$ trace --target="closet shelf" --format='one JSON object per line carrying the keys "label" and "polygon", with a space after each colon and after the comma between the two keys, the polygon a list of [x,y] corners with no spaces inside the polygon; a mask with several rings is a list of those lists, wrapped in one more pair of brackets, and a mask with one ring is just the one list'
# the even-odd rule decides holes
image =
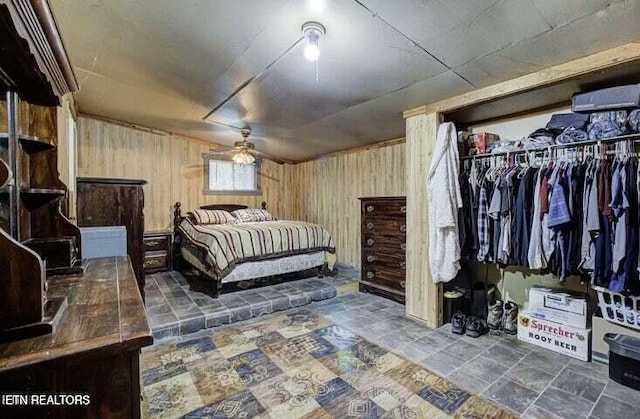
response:
{"label": "closet shelf", "polygon": [[606,144],[624,141],[640,141],[640,134],[630,134],[628,135],[620,136],[597,140],[591,140],[579,142],[563,144],[557,144],[544,147],[540,147],[527,149],[517,149],[512,151],[495,153],[465,156],[460,157],[460,160],[474,159],[508,155],[535,152],[540,152],[550,150],[578,147],[588,146],[600,144]]}
{"label": "closet shelf", "polygon": [[[55,149],[55,145],[37,137],[23,134],[19,134],[18,139],[24,151],[29,154],[32,154],[44,151]],[[8,133],[0,133],[0,147],[8,148]]]}

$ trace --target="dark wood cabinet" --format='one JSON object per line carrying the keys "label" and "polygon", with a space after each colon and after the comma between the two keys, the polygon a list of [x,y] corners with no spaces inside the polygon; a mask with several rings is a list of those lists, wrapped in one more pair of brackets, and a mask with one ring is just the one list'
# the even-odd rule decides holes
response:
{"label": "dark wood cabinet", "polygon": [[145,274],[167,271],[171,270],[172,264],[172,232],[149,232],[144,234],[144,270]]}
{"label": "dark wood cabinet", "polygon": [[49,280],[49,293],[56,295],[65,295],[68,302],[67,310],[61,319],[57,331],[52,334],[0,345],[0,394],[32,394],[36,393],[89,395],[90,401],[89,405],[10,406],[0,405],[0,417],[29,418],[140,418],[140,380],[139,353],[142,347],[151,345],[153,341],[144,306],[129,259],[125,256],[88,260],[85,275],[58,276]]}
{"label": "dark wood cabinet", "polygon": [[141,294],[144,299],[144,258],[145,254],[143,237],[144,233],[144,199],[143,186],[148,182],[144,180],[89,178],[77,178],[77,212],[78,226],[83,227],[112,226],[125,226],[127,230],[127,252],[130,258],[138,283]]}
{"label": "dark wood cabinet", "polygon": [[47,276],[82,272],[80,261],[81,238],[79,229],[66,218],[62,210],[68,195],[67,186],[61,181],[57,163],[58,127],[57,108],[61,96],[78,91],[78,86],[55,22],[47,1],[12,0],[0,2],[0,308],[0,341],[11,341],[53,333],[66,307],[66,297],[52,295],[47,288]]}
{"label": "dark wood cabinet", "polygon": [[364,292],[371,292],[404,303],[405,299],[406,273],[406,201],[406,197],[369,197],[360,199],[361,203],[361,273],[360,290]]}

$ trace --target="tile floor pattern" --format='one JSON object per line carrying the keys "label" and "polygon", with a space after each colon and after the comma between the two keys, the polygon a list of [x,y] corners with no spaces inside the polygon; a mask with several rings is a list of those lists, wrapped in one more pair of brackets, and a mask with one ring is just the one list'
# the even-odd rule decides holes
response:
{"label": "tile floor pattern", "polygon": [[336,276],[320,278],[314,276],[309,278],[224,294],[216,299],[207,294],[193,289],[182,274],[175,272],[165,272],[146,276],[145,291],[145,303],[150,324],[155,339],[159,340],[169,337],[184,335],[203,329],[244,320],[254,317],[311,303],[311,302],[334,297],[345,293],[357,291],[357,281],[360,273],[348,266],[338,266],[339,272]]}
{"label": "tile floor pattern", "polygon": [[[404,306],[369,294],[355,293],[313,303],[307,306],[231,325],[203,331],[143,349],[142,363],[146,417],[175,417],[196,411],[195,416],[242,417],[234,414],[244,410],[248,416],[285,418],[302,417],[416,417],[409,413],[432,408],[421,417],[430,418],[452,413],[462,417],[461,406],[453,411],[461,397],[476,395],[504,408],[506,412],[526,418],[568,418],[620,419],[640,417],[640,393],[609,380],[606,366],[583,362],[504,336],[486,335],[477,339],[451,334],[447,325],[435,331],[404,317]],[[409,370],[423,373],[427,381],[435,380],[440,384],[420,387],[416,382],[394,369],[399,365],[413,365]],[[323,396],[328,384],[339,391],[334,403]],[[346,403],[339,395],[343,393],[361,402]],[[402,409],[398,403],[402,397],[405,402]],[[492,417],[489,413],[478,417]]]}
{"label": "tile floor pattern", "polygon": [[231,418],[343,418],[350,417],[373,418],[384,417],[429,418],[468,417],[509,418],[513,415],[496,405],[464,391],[447,380],[420,367],[360,337],[343,327],[334,324],[316,310],[301,308],[268,318],[255,319],[247,324],[206,331],[179,341],[158,346],[143,353],[141,369],[144,386],[144,408],[146,417]]}

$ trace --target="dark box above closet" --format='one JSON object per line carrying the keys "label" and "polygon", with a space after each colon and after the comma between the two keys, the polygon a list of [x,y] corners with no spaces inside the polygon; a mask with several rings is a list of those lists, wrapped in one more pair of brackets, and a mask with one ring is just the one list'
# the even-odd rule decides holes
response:
{"label": "dark box above closet", "polygon": [[603,110],[608,110],[640,107],[640,83],[633,85],[619,86],[583,93],[575,94],[572,98],[572,112],[589,112]]}

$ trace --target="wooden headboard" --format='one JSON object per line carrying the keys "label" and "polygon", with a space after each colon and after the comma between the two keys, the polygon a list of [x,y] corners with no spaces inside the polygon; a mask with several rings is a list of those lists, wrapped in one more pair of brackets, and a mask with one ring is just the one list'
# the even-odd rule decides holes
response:
{"label": "wooden headboard", "polygon": [[[234,211],[238,209],[243,209],[250,208],[246,205],[232,204],[211,204],[207,205],[203,205],[198,208],[208,210],[222,210],[230,212]],[[181,206],[181,202],[176,202],[174,206],[174,231],[176,230],[182,221],[186,217],[182,215]],[[261,204],[261,209],[266,209],[267,205],[264,200]]]}

